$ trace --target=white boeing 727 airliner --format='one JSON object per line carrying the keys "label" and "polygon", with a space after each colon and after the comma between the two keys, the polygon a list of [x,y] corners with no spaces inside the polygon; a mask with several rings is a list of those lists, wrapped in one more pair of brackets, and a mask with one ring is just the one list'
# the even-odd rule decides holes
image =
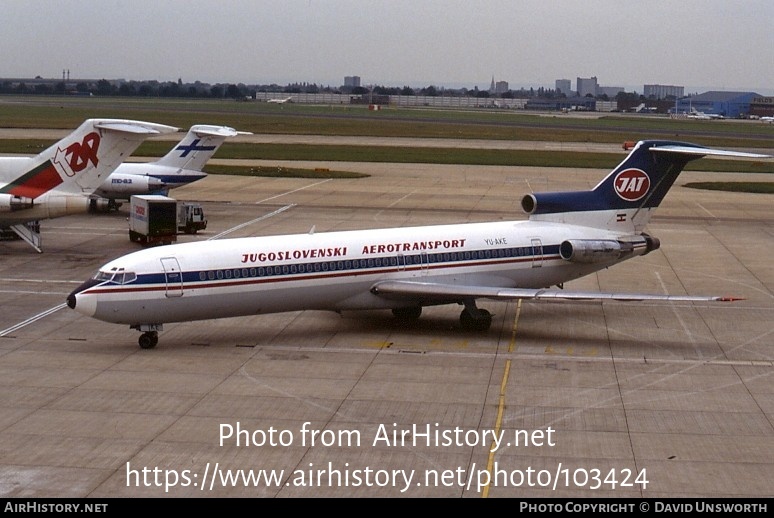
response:
{"label": "white boeing 727 airliner", "polygon": [[156,346],[163,323],[179,322],[303,310],[346,310],[391,309],[397,318],[418,319],[424,305],[464,304],[460,317],[463,328],[486,330],[491,325],[492,314],[476,306],[476,299],[586,299],[704,301],[735,300],[727,297],[584,292],[546,288],[564,283],[659,248],[659,241],[644,232],[646,223],[688,161],[707,155],[770,158],[766,155],[711,149],[688,143],[665,141],[640,141],[623,161],[591,191],[534,193],[524,196],[521,202],[529,220],[241,238],[178,244],[136,251],[108,263],[67,297],[69,307],[83,314],[107,322],[125,324],[142,332],[139,343],[144,349]]}

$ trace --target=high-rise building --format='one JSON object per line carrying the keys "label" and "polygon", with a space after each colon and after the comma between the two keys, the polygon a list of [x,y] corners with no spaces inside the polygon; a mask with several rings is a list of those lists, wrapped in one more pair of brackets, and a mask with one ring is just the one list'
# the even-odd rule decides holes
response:
{"label": "high-rise building", "polygon": [[361,85],[361,78],[358,76],[345,76],[344,81],[344,86],[349,87],[360,87]]}
{"label": "high-rise building", "polygon": [[555,88],[557,93],[561,93],[567,95],[565,96],[570,96],[572,92],[571,84],[571,80],[567,79],[558,79],[555,83]]}
{"label": "high-rise building", "polygon": [[507,81],[495,81],[494,76],[492,76],[491,83],[488,92],[493,95],[499,94],[503,94],[509,90],[509,85]]}
{"label": "high-rise building", "polygon": [[584,97],[590,94],[592,97],[596,97],[598,88],[597,77],[586,78],[582,78],[578,77],[576,85],[577,89],[578,96]]}

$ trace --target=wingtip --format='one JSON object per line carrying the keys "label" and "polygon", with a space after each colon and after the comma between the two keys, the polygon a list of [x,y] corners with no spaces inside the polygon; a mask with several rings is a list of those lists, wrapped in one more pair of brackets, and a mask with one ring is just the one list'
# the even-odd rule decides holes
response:
{"label": "wingtip", "polygon": [[746,300],[745,298],[739,297],[721,297],[717,300],[725,302],[733,302],[737,301]]}

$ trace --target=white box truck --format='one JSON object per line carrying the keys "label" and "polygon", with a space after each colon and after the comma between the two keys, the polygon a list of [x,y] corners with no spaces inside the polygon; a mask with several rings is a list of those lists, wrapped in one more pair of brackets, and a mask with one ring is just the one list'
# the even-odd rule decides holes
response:
{"label": "white box truck", "polygon": [[130,201],[129,236],[131,241],[148,245],[169,244],[176,242],[178,230],[178,212],[176,200],[162,195],[132,195]]}

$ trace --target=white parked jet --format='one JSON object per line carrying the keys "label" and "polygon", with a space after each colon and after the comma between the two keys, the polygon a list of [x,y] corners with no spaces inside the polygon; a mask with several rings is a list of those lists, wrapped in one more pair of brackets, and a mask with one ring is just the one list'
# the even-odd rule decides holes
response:
{"label": "white parked jet", "polygon": [[13,232],[33,246],[38,252],[42,252],[38,221],[78,213],[86,213],[89,207],[89,196],[119,164],[133,153],[148,136],[180,131],[174,127],[147,122],[119,119],[89,119],[73,132],[35,157],[0,157],[0,231]]}
{"label": "white parked jet", "polygon": [[689,118],[703,120],[720,120],[725,118],[722,115],[713,113],[706,113],[702,111],[698,111],[694,108],[691,109],[687,116]]}
{"label": "white parked jet", "polygon": [[164,323],[179,322],[301,310],[347,310],[390,309],[399,319],[418,319],[423,306],[455,303],[465,306],[460,315],[462,327],[485,331],[491,325],[492,314],[476,306],[476,299],[585,299],[707,301],[735,300],[728,297],[582,292],[550,288],[658,249],[660,241],[644,232],[647,223],[686,163],[706,155],[764,158],[768,155],[717,150],[686,143],[666,141],[640,141],[614,170],[591,191],[534,193],[523,196],[522,205],[528,220],[242,238],[178,244],[138,251],[110,261],[66,298],[69,307],[85,315],[111,323],[125,324],[142,332],[139,342],[142,348],[154,348]]}
{"label": "white parked jet", "polygon": [[231,127],[208,125],[193,125],[183,139],[163,157],[153,162],[137,163],[124,162],[106,179],[94,193],[91,204],[91,211],[119,209],[122,201],[128,201],[132,195],[157,194],[168,195],[169,190],[191,183],[207,176],[203,169],[208,160],[215,154],[226,138],[251,133],[238,131]]}
{"label": "white parked jet", "polygon": [[268,103],[283,104],[287,103],[292,102],[292,96],[289,96],[285,98],[272,98],[267,100],[266,102]]}

